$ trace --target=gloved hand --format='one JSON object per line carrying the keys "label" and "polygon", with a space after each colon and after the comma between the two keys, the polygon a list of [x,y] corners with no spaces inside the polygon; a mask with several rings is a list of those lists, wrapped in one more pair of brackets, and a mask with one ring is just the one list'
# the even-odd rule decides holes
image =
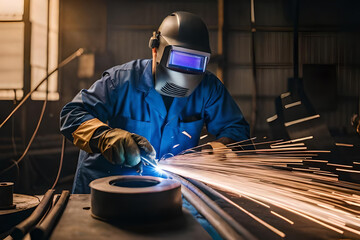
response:
{"label": "gloved hand", "polygon": [[141,160],[135,167],[136,168],[138,173],[141,175],[143,171],[143,167],[145,164],[145,166],[150,164],[155,165],[157,165],[157,161],[155,160],[156,154],[156,152],[152,145],[151,145],[145,137],[132,133],[132,136],[135,141],[138,145],[140,150]]}
{"label": "gloved hand", "polygon": [[105,158],[111,163],[116,164],[123,165],[129,167],[133,167],[141,163],[141,155],[148,158],[154,159],[156,153],[154,149],[147,139],[142,136],[117,128],[105,130],[99,137],[98,148]]}
{"label": "gloved hand", "polygon": [[73,143],[81,149],[89,153],[101,152],[108,161],[114,164],[124,165],[130,167],[137,166],[138,169],[142,161],[140,159],[140,155],[156,165],[155,157],[156,153],[152,146],[146,138],[130,132],[120,129],[112,129],[107,125],[96,118],[94,118],[84,122],[72,133],[73,139]]}

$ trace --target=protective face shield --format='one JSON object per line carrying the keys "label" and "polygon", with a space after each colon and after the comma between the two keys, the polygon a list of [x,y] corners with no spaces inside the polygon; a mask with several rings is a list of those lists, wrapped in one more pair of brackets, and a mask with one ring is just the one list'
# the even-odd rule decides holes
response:
{"label": "protective face shield", "polygon": [[200,18],[193,14],[185,12],[175,12],[164,19],[157,33],[150,39],[149,48],[157,48],[157,52],[155,76],[155,88],[160,94],[172,97],[187,97],[194,91],[204,77],[205,70],[210,58],[210,52],[208,32],[206,26]]}
{"label": "protective face shield", "polygon": [[184,48],[175,46],[167,46],[164,51],[163,57],[161,59],[160,64],[157,64],[155,76],[155,88],[160,94],[175,97],[187,97],[192,93],[201,81],[203,77],[210,57],[209,53]]}

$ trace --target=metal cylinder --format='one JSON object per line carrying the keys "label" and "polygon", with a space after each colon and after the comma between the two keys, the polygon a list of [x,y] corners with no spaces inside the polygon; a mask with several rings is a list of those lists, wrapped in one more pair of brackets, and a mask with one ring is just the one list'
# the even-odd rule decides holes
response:
{"label": "metal cylinder", "polygon": [[171,218],[177,217],[182,215],[181,187],[180,183],[174,180],[147,176],[113,176],[95,180],[90,183],[91,193],[91,206],[92,216],[101,220],[121,222],[127,222],[125,224],[154,221],[162,221]]}
{"label": "metal cylinder", "polygon": [[8,209],[12,209],[16,207],[13,203],[13,193],[14,183],[10,182],[0,182],[0,210]]}

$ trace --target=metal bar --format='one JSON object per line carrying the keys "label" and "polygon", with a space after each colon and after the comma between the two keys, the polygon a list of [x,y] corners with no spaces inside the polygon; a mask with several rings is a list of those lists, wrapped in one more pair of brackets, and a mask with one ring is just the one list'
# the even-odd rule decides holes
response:
{"label": "metal bar", "polygon": [[185,197],[212,225],[221,236],[225,239],[247,239],[252,240],[256,239],[256,238],[224,211],[213,201],[205,194],[199,189],[187,180],[175,174],[169,173],[173,178],[181,182],[182,186],[183,186],[182,191]]}
{"label": "metal bar", "polygon": [[39,204],[30,216],[22,222],[16,226],[15,226],[10,235],[14,240],[22,239],[42,218],[51,205],[54,193],[54,190],[48,190]]}
{"label": "metal bar", "polygon": [[14,23],[25,22],[23,20],[0,20],[0,23]]}
{"label": "metal bar", "polygon": [[223,38],[224,18],[224,0],[218,0],[218,20],[217,48],[217,53],[220,57],[220,61],[219,61],[217,66],[216,73],[217,77],[224,83],[223,75],[224,73],[224,53],[223,48],[224,46],[223,41],[224,43]]}
{"label": "metal bar", "polygon": [[[194,180],[194,184],[195,184],[199,187],[203,189],[205,189],[205,191],[206,191],[210,194],[211,194],[215,197],[219,198],[227,202],[229,202],[229,199],[227,198],[223,195],[210,187],[209,187],[203,183]],[[271,225],[269,229],[273,229],[273,228]],[[265,224],[266,226],[269,224]],[[274,230],[278,231],[277,229]]]}
{"label": "metal bar", "polygon": [[255,41],[255,35],[256,31],[255,22],[255,11],[254,0],[251,0],[251,20],[250,18],[251,26],[251,51],[252,69],[252,73],[253,79],[252,83],[253,83],[252,91],[251,112],[250,129],[250,133],[253,133],[256,128],[257,116],[257,101],[258,93],[257,72],[256,56]]}
{"label": "metal bar", "polygon": [[62,213],[65,208],[68,201],[70,195],[69,191],[66,190],[61,193],[60,197],[53,208],[50,211],[43,221],[35,227],[35,228],[30,234],[32,239],[48,239],[49,236],[51,232],[55,226],[57,221],[60,217]]}
{"label": "metal bar", "polygon": [[[32,26],[30,20],[30,0],[24,0],[24,12],[23,16],[24,24],[24,34],[23,65],[23,95],[27,94],[30,91],[31,87],[31,65],[30,61],[31,53],[31,38]],[[27,108],[29,107],[24,107],[22,111],[21,112],[21,119],[20,126],[22,139],[24,146],[27,141],[28,137],[27,131],[28,133],[27,126],[27,122],[28,124],[27,117]]]}
{"label": "metal bar", "polygon": [[299,75],[299,54],[298,45],[299,39],[298,35],[299,31],[298,28],[299,10],[299,1],[297,0],[295,0],[294,5],[294,23],[293,38],[294,36],[293,43],[293,51],[294,73],[294,79],[298,79]]}

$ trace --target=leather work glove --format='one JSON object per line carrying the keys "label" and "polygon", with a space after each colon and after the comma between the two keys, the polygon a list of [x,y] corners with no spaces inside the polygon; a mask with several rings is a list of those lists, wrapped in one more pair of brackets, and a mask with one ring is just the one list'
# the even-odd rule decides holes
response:
{"label": "leather work glove", "polygon": [[132,136],[135,141],[139,147],[140,151],[141,160],[136,166],[137,172],[141,175],[143,171],[143,167],[144,165],[146,166],[150,164],[157,166],[157,161],[155,160],[156,154],[156,152],[152,145],[149,142],[145,137],[132,133]]}
{"label": "leather work glove", "polygon": [[132,167],[139,165],[141,162],[141,156],[152,162],[156,165],[155,157],[156,153],[153,147],[146,138],[136,134],[128,132],[128,131],[116,128],[113,129],[98,119],[94,118],[82,123],[73,133],[73,143],[81,149],[89,153],[97,152],[101,152],[106,159],[111,163]]}
{"label": "leather work glove", "polygon": [[99,138],[98,144],[98,148],[105,158],[110,162],[114,164],[123,165],[129,167],[133,167],[141,163],[141,156],[152,159],[154,159],[156,154],[154,149],[147,139],[141,136],[118,128],[113,129],[105,130]]}

